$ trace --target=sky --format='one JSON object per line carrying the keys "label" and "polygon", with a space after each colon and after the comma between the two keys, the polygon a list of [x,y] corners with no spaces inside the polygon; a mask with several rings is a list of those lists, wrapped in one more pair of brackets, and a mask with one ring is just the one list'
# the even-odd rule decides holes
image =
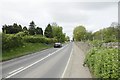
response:
{"label": "sky", "polygon": [[23,25],[21,26],[25,26],[29,27],[29,23],[33,20],[37,26],[41,27],[44,30],[47,25],[47,24],[55,22],[60,26],[64,27],[63,28],[64,33],[72,38],[73,33],[73,29],[77,26],[82,25],[89,31],[95,32],[96,31],[103,28],[108,27],[110,26],[112,22],[118,22],[118,2],[119,0],[81,0],[0,0],[0,27],[2,30],[2,25],[6,24],[8,25],[12,25],[13,23],[17,23]]}

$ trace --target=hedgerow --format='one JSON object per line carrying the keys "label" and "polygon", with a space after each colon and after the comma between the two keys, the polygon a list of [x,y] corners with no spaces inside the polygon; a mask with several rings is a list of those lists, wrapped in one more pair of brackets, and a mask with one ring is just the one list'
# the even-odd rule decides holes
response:
{"label": "hedgerow", "polygon": [[40,35],[36,35],[32,36],[30,35],[26,32],[20,32],[16,34],[2,34],[2,49],[3,51],[11,49],[15,47],[18,47],[24,45],[24,43],[40,43],[51,44],[57,41],[56,39],[52,38],[47,38]]}
{"label": "hedgerow", "polygon": [[16,47],[22,46],[23,45],[23,41],[21,36],[19,36],[16,34],[2,34],[2,49],[3,51],[6,50]]}
{"label": "hedgerow", "polygon": [[119,52],[118,54],[118,49],[106,48],[108,49],[104,48],[98,48],[94,47],[94,48],[90,50],[88,54],[86,56],[85,62],[94,76],[94,77],[101,78],[118,78],[120,77],[119,66],[120,62],[119,64],[118,56]]}
{"label": "hedgerow", "polygon": [[50,44],[56,42],[56,39],[52,38],[49,38],[37,36],[25,36],[24,38],[23,36],[23,40],[26,42],[31,43],[43,43]]}

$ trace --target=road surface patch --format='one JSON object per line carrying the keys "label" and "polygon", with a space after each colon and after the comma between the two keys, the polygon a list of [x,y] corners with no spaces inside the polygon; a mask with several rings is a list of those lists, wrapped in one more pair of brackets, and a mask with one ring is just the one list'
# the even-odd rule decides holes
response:
{"label": "road surface patch", "polygon": [[27,69],[40,62],[52,55],[61,50],[65,48],[68,44],[63,47],[54,52],[49,54],[41,59],[29,65],[28,66],[21,69],[17,71],[16,69],[16,72],[15,72],[12,74],[4,78],[9,78],[23,71]]}
{"label": "road surface patch", "polygon": [[67,63],[64,71],[61,78],[64,78],[64,76],[69,64],[73,51],[73,47],[70,54],[70,56]]}

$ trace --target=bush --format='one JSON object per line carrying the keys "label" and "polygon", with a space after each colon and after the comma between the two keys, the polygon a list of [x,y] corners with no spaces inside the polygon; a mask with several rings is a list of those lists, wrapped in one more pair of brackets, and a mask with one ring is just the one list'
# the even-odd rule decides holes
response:
{"label": "bush", "polygon": [[53,38],[47,38],[37,35],[31,36],[26,33],[28,32],[20,32],[16,34],[2,34],[2,48],[3,52],[5,50],[13,49],[12,48],[21,46],[25,43],[27,42],[28,43],[41,43],[50,44],[55,42],[57,40]]}
{"label": "bush", "polygon": [[23,36],[23,40],[26,42],[31,43],[43,43],[50,44],[55,42],[57,40],[53,38],[48,38],[37,36],[25,36],[24,38]]}
{"label": "bush", "polygon": [[23,45],[22,37],[17,35],[18,34],[14,35],[16,34],[2,34],[2,49],[3,51],[6,50],[16,47]]}
{"label": "bush", "polygon": [[101,47],[103,43],[104,42],[102,42],[99,40],[95,40],[90,43],[95,47]]}
{"label": "bush", "polygon": [[116,40],[111,38],[107,38],[109,39],[105,39],[104,42],[107,43],[112,42],[116,42]]}
{"label": "bush", "polygon": [[31,43],[44,43],[45,42],[45,38],[43,37],[39,37],[29,36],[25,36],[24,38],[23,36],[23,40],[26,42]]}
{"label": "bush", "polygon": [[15,35],[18,36],[23,37],[29,35],[29,32],[27,31],[22,31],[24,32],[20,32]]}
{"label": "bush", "polygon": [[51,44],[57,42],[57,39],[51,38],[45,38],[45,43],[47,44]]}
{"label": "bush", "polygon": [[112,49],[98,48],[95,48],[91,49],[86,57],[85,62],[88,66],[89,67],[91,72],[92,72],[95,77],[100,78],[119,78],[120,76],[119,71],[118,73],[119,69],[119,65],[118,67],[119,63],[118,56],[118,49]]}

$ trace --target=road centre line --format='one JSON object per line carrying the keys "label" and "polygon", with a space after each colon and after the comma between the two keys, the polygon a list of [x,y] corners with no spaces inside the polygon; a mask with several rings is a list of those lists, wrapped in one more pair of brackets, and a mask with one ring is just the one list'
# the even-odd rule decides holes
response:
{"label": "road centre line", "polygon": [[18,71],[24,67],[21,67],[17,69],[10,72],[8,73],[11,74],[15,72]]}

